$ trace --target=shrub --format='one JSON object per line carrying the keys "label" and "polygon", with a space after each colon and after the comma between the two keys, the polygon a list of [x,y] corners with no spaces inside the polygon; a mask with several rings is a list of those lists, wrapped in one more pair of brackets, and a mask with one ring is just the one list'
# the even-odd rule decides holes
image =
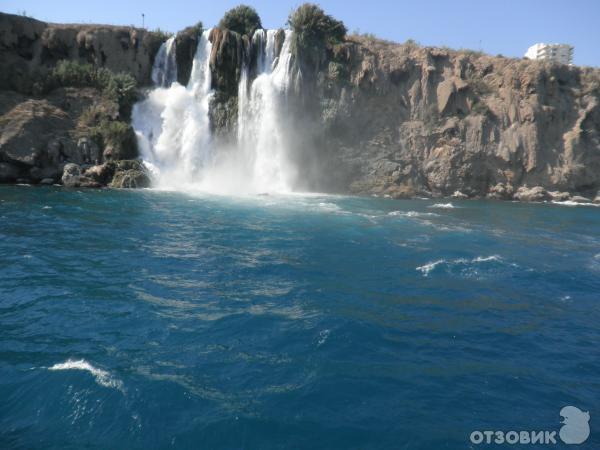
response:
{"label": "shrub", "polygon": [[118,160],[125,159],[129,159],[137,157],[137,143],[135,133],[130,125],[126,122],[118,121],[103,120],[97,125],[89,128],[89,136],[104,149],[104,156],[110,159]]}
{"label": "shrub", "polygon": [[404,46],[408,47],[412,49],[420,47],[420,43],[416,41],[413,39],[408,39],[404,42]]}
{"label": "shrub", "polygon": [[44,91],[48,91],[60,87],[93,87],[101,90],[106,97],[118,103],[121,113],[127,117],[130,113],[131,109],[137,98],[137,81],[132,75],[125,73],[115,73],[105,68],[97,68],[90,64],[84,64],[73,61],[65,60],[60,60],[45,81]]}
{"label": "shrub", "polygon": [[347,30],[343,23],[326,14],[320,7],[311,3],[304,3],[288,17],[288,23],[293,32],[292,34],[291,51],[295,58],[295,63],[307,76],[311,71],[314,75],[324,67],[334,48],[343,42]]}
{"label": "shrub", "polygon": [[[103,84],[103,91],[107,96],[118,103],[121,111],[125,116],[129,116],[134,103],[138,100],[137,83],[134,77],[126,73],[120,73],[114,74],[104,69],[102,69],[106,78]],[[110,76],[106,76],[106,72],[109,72]]]}
{"label": "shrub", "polygon": [[294,42],[296,46],[303,49],[312,47],[325,45],[330,46],[342,41],[347,33],[347,29],[343,23],[326,14],[320,7],[314,4],[306,3],[296,9],[288,18],[288,23],[293,31],[295,36]]}
{"label": "shrub", "polygon": [[262,28],[260,17],[254,8],[246,5],[240,5],[236,7],[226,12],[226,13],[219,23],[219,28],[234,31],[242,35],[252,35],[256,29]]}
{"label": "shrub", "polygon": [[65,60],[60,60],[50,75],[51,83],[56,85],[57,87],[64,86],[83,87],[94,86],[96,81],[96,69],[90,64],[81,64],[73,61]]}
{"label": "shrub", "polygon": [[94,104],[82,112],[78,120],[77,127],[80,130],[86,130],[97,125],[106,115],[104,111],[98,105]]}

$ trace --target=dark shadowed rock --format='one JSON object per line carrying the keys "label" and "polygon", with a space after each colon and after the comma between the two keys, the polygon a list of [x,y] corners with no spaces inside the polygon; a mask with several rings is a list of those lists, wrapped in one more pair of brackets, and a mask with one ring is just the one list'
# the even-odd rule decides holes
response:
{"label": "dark shadowed rock", "polygon": [[20,177],[20,172],[19,168],[15,165],[8,163],[4,163],[0,162],[0,183],[7,183],[16,181]]}
{"label": "dark shadowed rock", "polygon": [[188,27],[176,34],[175,46],[177,69],[177,81],[181,84],[185,86],[188,84],[193,64],[193,60],[195,56],[200,36],[203,30],[201,25],[197,25],[192,27]]}

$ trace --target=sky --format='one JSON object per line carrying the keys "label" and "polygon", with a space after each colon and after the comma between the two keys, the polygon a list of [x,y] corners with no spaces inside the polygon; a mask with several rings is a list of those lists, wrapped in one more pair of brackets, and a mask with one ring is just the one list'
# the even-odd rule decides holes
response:
{"label": "sky", "polygon": [[[480,50],[493,55],[500,54],[513,57],[522,57],[529,46],[539,42],[572,44],[575,48],[574,64],[600,67],[600,0],[503,0],[499,1],[479,0],[359,0],[323,0],[317,2],[327,13],[344,22],[349,31],[367,32],[388,40],[400,42],[412,39],[424,45]],[[175,32],[201,20],[207,27],[217,24],[224,12],[240,3],[240,1],[128,0],[76,1],[54,0],[0,0],[0,11],[16,14],[24,11],[28,15],[44,21],[67,23],[100,23],[141,26],[144,12],[146,27]],[[253,6],[258,12],[266,29],[284,26],[290,12],[302,2],[286,0],[271,1],[261,0],[245,0],[245,4]]]}

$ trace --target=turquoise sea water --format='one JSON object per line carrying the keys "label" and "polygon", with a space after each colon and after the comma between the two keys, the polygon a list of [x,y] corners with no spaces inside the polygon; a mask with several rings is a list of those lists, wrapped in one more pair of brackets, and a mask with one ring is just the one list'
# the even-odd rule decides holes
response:
{"label": "turquoise sea water", "polygon": [[65,190],[58,188],[0,187],[0,448],[196,448],[219,449],[312,448],[478,448],[468,441],[473,430],[559,430],[561,408],[568,404],[590,412],[592,433],[586,444],[575,448],[598,448],[600,433],[600,208],[475,201],[432,201],[410,201],[328,196],[299,196],[232,198],[151,191]]}

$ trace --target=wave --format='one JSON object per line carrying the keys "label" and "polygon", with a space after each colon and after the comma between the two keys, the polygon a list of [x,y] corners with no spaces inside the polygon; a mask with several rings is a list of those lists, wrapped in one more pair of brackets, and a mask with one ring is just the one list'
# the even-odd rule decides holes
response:
{"label": "wave", "polygon": [[342,209],[336,204],[328,202],[318,202],[318,207],[322,210],[334,212],[339,211]]}
{"label": "wave", "polygon": [[96,383],[102,386],[116,389],[123,391],[124,386],[122,381],[115,378],[107,371],[95,367],[85,360],[83,359],[77,360],[69,359],[65,362],[56,364],[47,369],[52,371],[71,370],[80,370],[88,372],[94,376]]}
{"label": "wave", "polygon": [[416,217],[433,217],[438,216],[440,215],[432,212],[428,212],[406,211],[392,211],[387,214],[389,216]]}
{"label": "wave", "polygon": [[[471,275],[476,274],[471,269],[483,263],[495,263],[504,264],[504,261],[502,257],[498,255],[492,255],[490,256],[478,256],[472,259],[461,258],[452,260],[441,259],[433,262],[428,263],[422,266],[417,267],[416,270],[422,273],[426,277],[439,267],[444,267],[448,270],[452,270],[454,268],[459,268],[464,275]],[[516,264],[510,264],[511,266],[516,267]]]}
{"label": "wave", "polygon": [[600,207],[600,204],[593,203],[589,202],[576,202],[569,200],[565,201],[551,201],[552,205],[553,204],[565,206],[585,206]]}
{"label": "wave", "polygon": [[457,208],[451,203],[437,203],[430,206],[428,207],[432,208],[449,209]]}

